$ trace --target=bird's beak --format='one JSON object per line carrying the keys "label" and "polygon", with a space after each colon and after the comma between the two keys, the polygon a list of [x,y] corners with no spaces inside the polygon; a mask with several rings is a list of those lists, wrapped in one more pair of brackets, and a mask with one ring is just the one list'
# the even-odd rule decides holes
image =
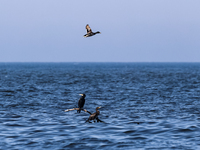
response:
{"label": "bird's beak", "polygon": [[101,107],[102,106],[98,107],[101,108]]}
{"label": "bird's beak", "polygon": [[82,94],[78,94],[82,96],[84,95]]}

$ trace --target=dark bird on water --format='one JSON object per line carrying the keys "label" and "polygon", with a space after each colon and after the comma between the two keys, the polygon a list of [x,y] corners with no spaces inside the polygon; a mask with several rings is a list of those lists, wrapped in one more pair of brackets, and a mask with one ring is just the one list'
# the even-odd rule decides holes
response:
{"label": "dark bird on water", "polygon": [[104,122],[102,121],[98,118],[98,116],[100,113],[98,109],[102,108],[101,107],[100,105],[100,107],[96,107],[96,112],[92,114],[88,111],[86,111],[90,114],[91,114],[87,121],[86,122],[92,123],[89,121],[93,120],[95,123],[95,118],[97,121],[98,122]]}
{"label": "dark bird on water", "polygon": [[86,95],[84,94],[78,94],[82,96],[79,100],[78,102],[79,110],[76,111],[80,113],[82,108],[83,108],[83,107],[85,103],[85,99]]}
{"label": "dark bird on water", "polygon": [[92,31],[88,24],[86,26],[87,34],[84,35],[84,37],[88,37],[92,36],[96,34],[100,34],[100,32],[99,31],[95,32],[92,32]]}

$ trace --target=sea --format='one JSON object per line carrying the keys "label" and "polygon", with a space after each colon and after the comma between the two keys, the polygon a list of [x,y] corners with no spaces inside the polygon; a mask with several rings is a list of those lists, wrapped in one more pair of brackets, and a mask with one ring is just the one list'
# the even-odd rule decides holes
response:
{"label": "sea", "polygon": [[[111,149],[115,150],[119,149],[134,150],[155,150],[159,149],[194,150],[200,149],[200,63],[0,63],[0,150],[43,150],[47,149],[54,150],[80,149],[82,150]],[[66,109],[77,108],[79,99],[83,93],[86,95],[84,108],[93,113],[95,112],[95,108],[101,106],[99,118],[102,122],[86,122],[90,115],[86,112],[77,113],[77,110],[65,112]]]}

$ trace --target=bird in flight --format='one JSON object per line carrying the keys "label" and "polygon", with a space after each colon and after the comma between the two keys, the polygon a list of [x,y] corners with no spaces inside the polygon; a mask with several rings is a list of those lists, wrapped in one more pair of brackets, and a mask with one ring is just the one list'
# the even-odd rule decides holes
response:
{"label": "bird in flight", "polygon": [[102,33],[98,31],[96,32],[92,32],[92,31],[89,25],[87,24],[86,26],[87,34],[84,35],[84,37],[88,37],[92,36],[96,34],[100,34]]}

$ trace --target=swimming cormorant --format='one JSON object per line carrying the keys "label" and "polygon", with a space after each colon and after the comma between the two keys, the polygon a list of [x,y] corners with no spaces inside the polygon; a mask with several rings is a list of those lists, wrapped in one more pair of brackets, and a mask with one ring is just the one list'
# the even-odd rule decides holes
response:
{"label": "swimming cormorant", "polygon": [[86,122],[92,123],[90,121],[90,120],[94,120],[94,123],[96,118],[97,122],[104,122],[102,121],[98,118],[98,116],[100,113],[98,109],[102,107],[100,106],[101,107],[96,107],[96,112],[92,114],[88,111],[87,111],[90,115],[90,116]]}
{"label": "swimming cormorant", "polygon": [[85,103],[85,99],[86,95],[84,94],[78,94],[82,96],[79,100],[78,102],[79,110],[76,111],[80,113],[83,108],[83,107]]}
{"label": "swimming cormorant", "polygon": [[86,26],[87,34],[84,35],[84,37],[88,37],[92,36],[96,34],[100,34],[100,32],[99,31],[95,32],[92,32],[92,31],[88,24]]}

